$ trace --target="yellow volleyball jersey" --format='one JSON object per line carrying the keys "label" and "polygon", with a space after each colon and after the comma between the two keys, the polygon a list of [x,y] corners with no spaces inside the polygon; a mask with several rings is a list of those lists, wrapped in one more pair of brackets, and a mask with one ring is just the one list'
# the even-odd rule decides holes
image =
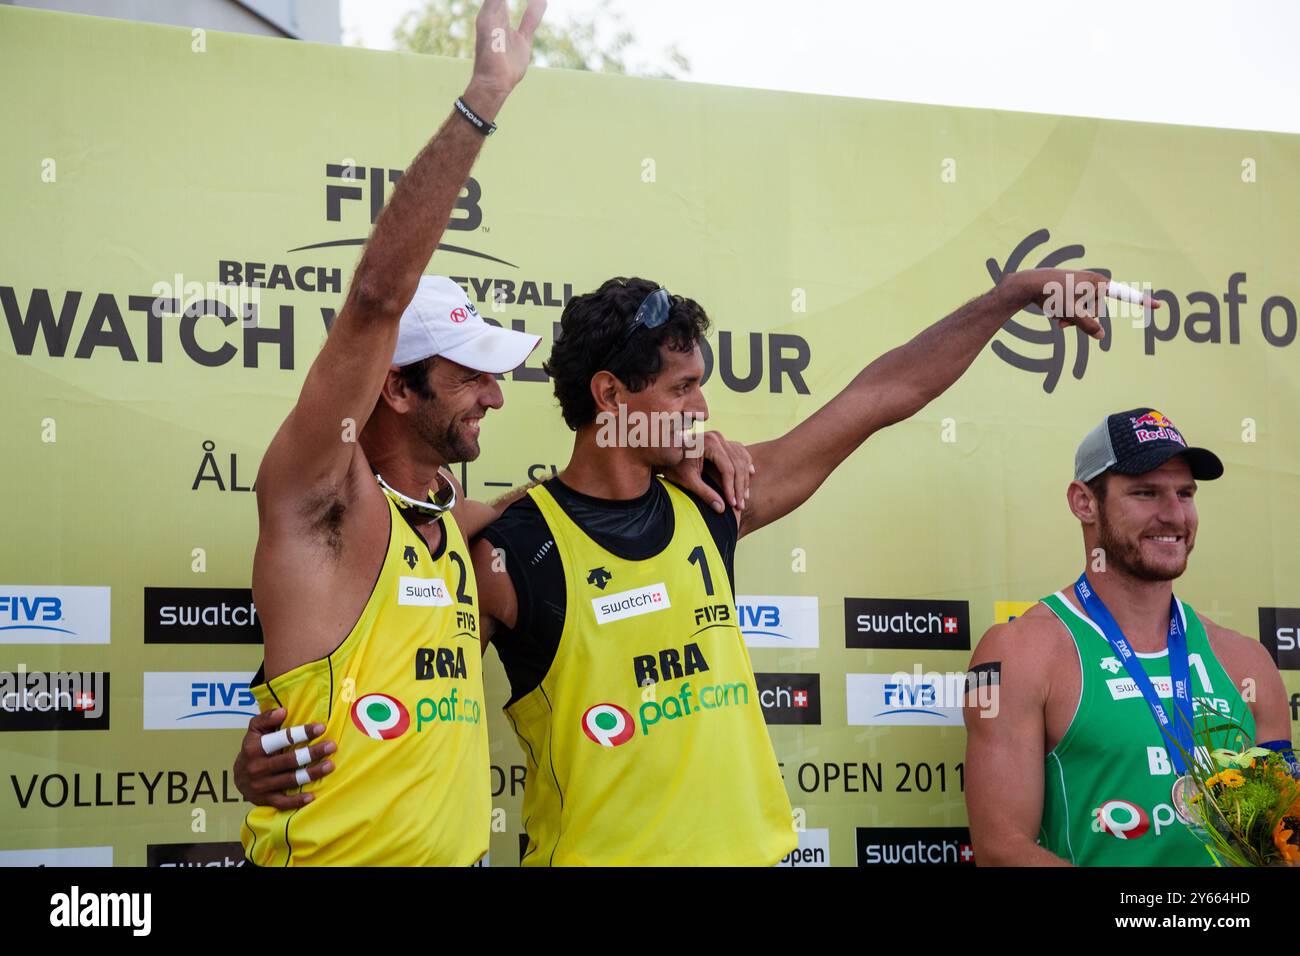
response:
{"label": "yellow volleyball jersey", "polygon": [[589,538],[542,485],[529,490],[553,535],[566,577],[566,609],[563,629],[551,668],[538,687],[506,708],[525,753],[526,777],[523,813],[528,842],[522,865],[773,865],[797,845],[791,809],[761,709],[752,667],[736,618],[735,603],[724,562],[694,502],[666,480],[675,525],[671,541],[661,553],[645,561],[623,560]]}
{"label": "yellow volleyball jersey", "polygon": [[388,547],[374,589],[355,626],[334,653],[251,688],[263,711],[285,706],[286,726],[317,722],[327,725],[325,737],[338,743],[334,772],[301,788],[316,795],[312,802],[292,812],[257,806],[248,813],[240,834],[247,858],[259,866],[413,866],[474,864],[488,849],[491,810],[489,750],[485,723],[476,583],[467,547],[453,518],[442,519],[442,543],[434,555],[386,494],[391,526]]}

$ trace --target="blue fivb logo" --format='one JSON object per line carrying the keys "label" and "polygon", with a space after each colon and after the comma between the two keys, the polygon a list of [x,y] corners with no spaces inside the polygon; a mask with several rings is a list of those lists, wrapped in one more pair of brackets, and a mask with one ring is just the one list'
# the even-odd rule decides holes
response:
{"label": "blue fivb logo", "polygon": [[70,629],[55,626],[55,622],[63,621],[62,601],[56,596],[40,596],[28,597],[21,595],[0,595],[0,630],[41,630],[72,634]]}
{"label": "blue fivb logo", "polygon": [[[1043,390],[1048,393],[1053,392],[1064,369],[1068,350],[1067,333],[1072,331],[1076,346],[1070,374],[1077,380],[1082,378],[1087,368],[1091,338],[1081,329],[1066,329],[1053,322],[1044,320],[1042,310],[1037,306],[1029,306],[1024,310],[1040,317],[1040,321],[1032,325],[1024,325],[1013,317],[1002,328],[1015,339],[1041,351],[1045,345],[1049,353],[1035,357],[1024,356],[1001,341],[993,341],[992,350],[1000,359],[1018,369],[1043,374]],[[986,262],[987,271],[995,284],[1005,276],[1020,271],[1029,252],[1050,239],[1049,229],[1043,228],[1031,233],[1016,246],[1002,265],[990,257]],[[1046,253],[1037,263],[1025,268],[1057,268],[1086,254],[1083,244],[1070,244]],[[1106,334],[1099,344],[1102,351],[1108,351],[1112,342],[1111,322],[1103,307],[1098,319]],[[1098,273],[1110,279],[1111,271],[1107,268],[1070,266]]]}

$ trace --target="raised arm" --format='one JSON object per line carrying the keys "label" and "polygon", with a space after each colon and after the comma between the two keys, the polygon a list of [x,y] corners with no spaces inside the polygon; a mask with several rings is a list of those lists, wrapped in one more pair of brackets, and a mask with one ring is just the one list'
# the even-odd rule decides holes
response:
{"label": "raised arm", "polygon": [[[1028,642],[1016,642],[1009,632],[1014,625],[996,625],[981,639],[970,664],[977,679],[983,666],[985,691],[969,695],[963,716],[967,730],[966,771],[966,801],[976,862],[985,866],[1064,866],[1070,864],[1036,844],[1042,816],[1046,678]],[[995,682],[988,676],[994,670],[999,676]]]}
{"label": "raised arm", "polygon": [[[373,411],[392,360],[401,317],[447,225],[453,207],[486,137],[454,110],[408,168],[378,218],[354,274],[346,300],[307,375],[297,403],[268,447],[257,480],[259,504],[265,509],[296,508],[315,491],[337,487],[345,475],[357,445],[343,436],[358,433]],[[532,35],[545,8],[545,0],[530,0],[518,30],[510,29],[506,0],[486,0],[478,15],[476,53],[472,78],[461,99],[483,119],[491,122],[527,68]]]}
{"label": "raised arm", "polygon": [[[1101,337],[1102,328],[1095,318],[1107,280],[1097,273],[1042,269],[1008,274],[997,286],[868,364],[847,387],[819,410],[781,438],[749,446],[756,468],[750,489],[750,503],[741,520],[741,536],[783,517],[808,499],[834,470],[876,431],[908,418],[946,391],[963,373],[1006,321],[1025,307],[1050,302],[1062,325],[1077,325],[1092,336]],[[1074,290],[1074,299],[1066,306],[1062,290]]]}

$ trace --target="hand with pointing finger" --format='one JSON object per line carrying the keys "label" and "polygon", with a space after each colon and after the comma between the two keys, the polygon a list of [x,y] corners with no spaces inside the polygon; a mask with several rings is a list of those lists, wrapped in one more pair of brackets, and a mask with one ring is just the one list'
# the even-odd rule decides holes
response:
{"label": "hand with pointing finger", "polygon": [[1088,271],[1041,268],[1006,274],[998,285],[1008,287],[1011,294],[1022,300],[1021,307],[1038,306],[1049,319],[1055,319],[1061,327],[1075,326],[1099,341],[1106,334],[1096,316],[1103,314],[1103,300],[1109,297],[1139,302],[1154,309],[1162,306],[1149,295],[1111,281],[1102,274]]}

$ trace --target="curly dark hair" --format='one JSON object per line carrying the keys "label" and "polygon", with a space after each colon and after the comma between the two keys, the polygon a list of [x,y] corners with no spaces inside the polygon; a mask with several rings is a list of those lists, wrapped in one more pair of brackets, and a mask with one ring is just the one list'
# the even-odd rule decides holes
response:
{"label": "curly dark hair", "polygon": [[638,277],[615,277],[604,282],[596,291],[571,298],[562,313],[560,334],[543,368],[553,381],[555,394],[567,425],[574,431],[593,422],[597,412],[590,385],[593,375],[602,370],[611,372],[633,392],[642,391],[662,369],[661,347],[688,354],[707,334],[711,322],[702,307],[695,300],[672,294],[668,321],[654,329],[638,328],[629,339],[625,333],[642,301],[660,284]]}

